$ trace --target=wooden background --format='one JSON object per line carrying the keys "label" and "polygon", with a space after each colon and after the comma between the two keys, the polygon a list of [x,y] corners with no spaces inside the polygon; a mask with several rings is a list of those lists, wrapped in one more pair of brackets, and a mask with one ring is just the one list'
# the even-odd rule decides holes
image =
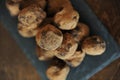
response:
{"label": "wooden background", "polygon": [[[21,50],[17,45],[15,41],[10,35],[2,26],[2,24],[0,24],[0,80],[41,80],[37,73],[35,69],[30,63],[29,61],[25,56]],[[95,13],[103,23],[114,38],[120,45],[120,4],[120,0],[87,0],[87,1],[89,5]],[[108,66],[101,71],[94,75],[90,80],[120,80],[120,59],[118,59]]]}
{"label": "wooden background", "polygon": [[[103,23],[106,27],[110,33],[118,43],[120,46],[120,0],[87,0],[87,1],[89,5],[98,17]],[[107,67],[98,73],[93,76],[90,80],[120,80],[120,59],[119,59],[115,61]]]}

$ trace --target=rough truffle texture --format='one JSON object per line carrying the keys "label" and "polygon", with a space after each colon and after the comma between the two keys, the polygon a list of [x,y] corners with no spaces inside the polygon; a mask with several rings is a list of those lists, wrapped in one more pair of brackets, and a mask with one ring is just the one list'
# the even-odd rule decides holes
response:
{"label": "rough truffle texture", "polygon": [[106,43],[105,42],[101,37],[97,36],[92,36],[87,38],[83,41],[82,46],[82,50],[86,52],[86,54],[95,56],[96,55],[100,55],[104,53],[106,49]]}
{"label": "rough truffle texture", "polygon": [[66,59],[65,62],[72,67],[76,67],[80,65],[84,59],[85,55],[85,52],[81,51],[77,51],[70,57],[68,58],[70,59]]}
{"label": "rough truffle texture", "polygon": [[57,57],[64,60],[65,59],[67,59],[74,54],[78,46],[78,45],[73,38],[71,34],[67,33],[66,34],[65,32],[64,37],[62,44],[59,48],[57,48],[58,53],[54,55],[56,55],[56,57]]}
{"label": "rough truffle texture", "polygon": [[71,33],[73,36],[76,42],[82,41],[85,37],[89,36],[90,30],[89,32],[89,28],[86,24],[82,23],[79,22],[77,25],[77,26],[73,31],[72,29]]}
{"label": "rough truffle texture", "polygon": [[49,24],[45,26],[38,32],[38,34],[36,36],[36,40],[38,47],[39,45],[42,49],[49,50],[54,50],[58,48],[62,43],[63,39],[63,35],[61,31],[59,29],[55,28],[56,27],[50,24]]}
{"label": "rough truffle texture", "polygon": [[66,80],[68,74],[70,70],[69,66],[64,63],[63,61],[59,60],[55,60],[57,59],[53,60],[56,61],[54,63],[50,65],[51,66],[47,69],[46,73],[49,80]]}
{"label": "rough truffle texture", "polygon": [[38,46],[36,47],[36,51],[38,58],[38,59],[43,61],[52,59],[54,56],[54,54],[57,52],[54,50],[48,50],[48,51],[43,49]]}
{"label": "rough truffle texture", "polygon": [[60,29],[65,30],[70,30],[74,29],[77,25],[79,19],[79,15],[78,12],[72,9],[62,8],[64,9],[60,11],[55,15],[54,20],[54,22],[57,24]]}
{"label": "rough truffle texture", "polygon": [[19,4],[21,0],[6,0],[6,6],[9,11],[11,16],[17,16],[20,11],[19,7],[20,5]]}
{"label": "rough truffle texture", "polygon": [[[41,23],[46,16],[46,13],[37,5],[32,5],[28,7],[23,9],[19,14],[18,19],[18,21],[22,24],[29,26],[32,24],[37,24],[37,25]],[[35,27],[37,27],[36,25]]]}
{"label": "rough truffle texture", "polygon": [[32,29],[23,29],[18,27],[18,31],[21,36],[26,38],[30,38],[36,36],[36,34],[37,34],[39,29],[38,28]]}

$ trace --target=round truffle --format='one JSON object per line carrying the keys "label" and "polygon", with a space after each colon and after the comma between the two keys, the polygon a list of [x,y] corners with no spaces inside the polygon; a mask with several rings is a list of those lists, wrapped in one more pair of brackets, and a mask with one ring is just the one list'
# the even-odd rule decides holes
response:
{"label": "round truffle", "polygon": [[42,49],[49,50],[54,50],[58,48],[62,43],[63,39],[63,35],[61,31],[59,29],[55,28],[56,27],[50,24],[47,24],[47,25],[40,29],[37,35],[36,34],[36,39],[37,45],[41,47]]}
{"label": "round truffle", "polygon": [[35,37],[38,32],[39,28],[29,29],[28,30],[25,25],[25,28],[18,26],[18,31],[21,36],[27,38]]}
{"label": "round truffle", "polygon": [[48,51],[43,49],[38,46],[37,45],[36,52],[39,60],[44,61],[52,59],[54,56],[54,54],[57,52],[54,50],[48,50]]}
{"label": "round truffle", "polygon": [[20,11],[19,6],[19,4],[21,0],[6,0],[6,6],[9,11],[11,16],[17,16]]}
{"label": "round truffle", "polygon": [[65,30],[71,30],[75,28],[77,24],[79,19],[79,15],[78,12],[72,9],[70,9],[64,8],[64,9],[57,13],[54,18],[54,22],[57,24],[60,29]]}
{"label": "round truffle", "polygon": [[76,51],[72,56],[65,60],[66,63],[72,67],[76,67],[80,65],[84,59],[85,57],[85,52],[81,51]]}
{"label": "round truffle", "polygon": [[66,80],[68,74],[70,70],[69,66],[64,63],[63,61],[59,60],[55,60],[54,59],[55,63],[50,65],[51,66],[47,69],[46,73],[49,80]]}
{"label": "round truffle", "polygon": [[59,48],[55,49],[58,51],[56,55],[55,53],[55,56],[63,60],[66,59],[67,59],[75,53],[78,46],[78,42],[77,44],[76,41],[75,41],[70,33],[65,33],[64,36],[62,44]]}
{"label": "round truffle", "polygon": [[46,15],[46,13],[37,5],[31,5],[31,6],[24,8],[19,14],[18,19],[19,23],[23,24],[23,25],[31,27],[30,26],[30,25],[35,24],[37,25],[33,27],[35,28],[38,27],[39,24],[45,19]]}
{"label": "round truffle", "polygon": [[83,41],[82,46],[82,50],[86,52],[86,54],[96,56],[96,55],[100,55],[104,53],[106,49],[106,44],[104,40],[99,36],[92,36],[87,38]]}
{"label": "round truffle", "polygon": [[72,36],[73,34],[73,38],[74,38],[76,42],[78,42],[82,40],[89,35],[89,28],[86,24],[82,23],[78,23],[76,28],[75,29],[71,31]]}

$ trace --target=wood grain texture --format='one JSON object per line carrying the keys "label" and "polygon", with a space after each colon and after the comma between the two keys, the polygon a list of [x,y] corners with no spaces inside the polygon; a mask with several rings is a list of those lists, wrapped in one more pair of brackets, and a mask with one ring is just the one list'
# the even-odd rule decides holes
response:
{"label": "wood grain texture", "polygon": [[[120,4],[119,6],[120,0],[87,0],[87,1],[89,5],[98,17],[106,27],[110,33],[119,44],[120,44],[120,31],[119,33],[120,29]],[[96,74],[92,77],[91,78],[90,80],[120,80],[120,75],[119,77],[120,73],[120,59],[117,60],[108,66],[98,73]]]}
{"label": "wood grain texture", "polygon": [[119,77],[120,73],[120,68],[119,70],[120,66],[119,63],[120,65],[120,59],[119,59],[115,61],[108,66],[106,67],[102,70],[89,79],[90,80],[120,80],[120,75]]}
{"label": "wood grain texture", "polygon": [[120,0],[87,0],[88,3],[98,17],[103,23],[114,38],[120,45],[120,31],[119,33],[120,29],[120,4],[119,6]]}
{"label": "wood grain texture", "polygon": [[0,80],[40,80],[40,78],[35,69],[30,63],[29,61],[20,49],[16,43],[10,35],[9,32],[7,32],[0,24]]}

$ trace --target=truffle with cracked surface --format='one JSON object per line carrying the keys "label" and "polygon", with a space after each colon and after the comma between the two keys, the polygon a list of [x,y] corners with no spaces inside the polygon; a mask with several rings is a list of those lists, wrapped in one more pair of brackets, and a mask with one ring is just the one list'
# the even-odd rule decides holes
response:
{"label": "truffle with cracked surface", "polygon": [[42,49],[49,50],[54,50],[58,48],[62,43],[63,39],[63,35],[61,31],[54,26],[50,24],[48,24],[46,25],[40,29],[37,35],[36,34],[36,39],[37,45],[41,47]]}
{"label": "truffle with cracked surface", "polygon": [[19,23],[23,24],[23,25],[31,27],[30,26],[30,25],[35,24],[37,25],[33,27],[36,27],[34,28],[38,27],[39,24],[45,19],[46,15],[46,13],[42,10],[44,9],[42,9],[37,5],[32,5],[30,6],[25,8],[19,13],[18,18]]}

